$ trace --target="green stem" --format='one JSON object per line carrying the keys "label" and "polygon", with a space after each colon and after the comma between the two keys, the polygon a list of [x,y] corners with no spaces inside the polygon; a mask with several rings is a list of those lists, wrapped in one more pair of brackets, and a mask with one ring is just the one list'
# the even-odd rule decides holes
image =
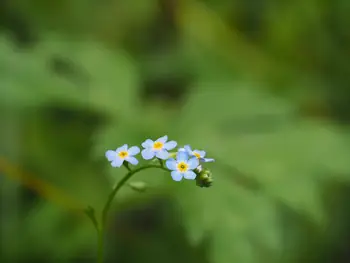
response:
{"label": "green stem", "polygon": [[106,203],[103,209],[102,214],[101,222],[101,226],[98,232],[98,256],[97,263],[103,263],[103,257],[104,237],[105,227],[108,213],[112,204],[113,200],[115,196],[124,184],[135,174],[143,170],[151,168],[159,168],[163,170],[168,171],[163,165],[157,165],[149,164],[132,170],[127,166],[125,167],[127,167],[129,171],[117,184],[110,194]]}
{"label": "green stem", "polygon": [[123,164],[130,173],[131,171],[131,170],[128,163],[127,162],[123,162],[125,163]]}
{"label": "green stem", "polygon": [[161,168],[165,167],[164,166],[164,164],[162,160],[158,158],[158,160],[160,164]]}
{"label": "green stem", "polygon": [[110,194],[106,204],[105,205],[102,214],[102,226],[105,224],[107,216],[108,211],[109,211],[113,200],[115,196],[121,187],[135,174],[143,170],[151,168],[159,168],[168,171],[167,169],[159,165],[146,165],[133,170],[132,170],[125,175],[117,184],[113,190]]}
{"label": "green stem", "polygon": [[104,231],[102,227],[101,228],[100,230],[99,230],[97,234],[98,234],[98,244],[97,259],[97,263],[103,263],[103,256],[104,240]]}

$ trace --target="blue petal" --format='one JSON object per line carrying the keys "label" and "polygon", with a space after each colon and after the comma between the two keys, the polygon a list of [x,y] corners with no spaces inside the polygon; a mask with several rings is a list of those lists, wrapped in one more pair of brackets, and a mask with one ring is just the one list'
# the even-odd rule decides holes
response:
{"label": "blue petal", "polygon": [[186,151],[185,148],[179,148],[178,151]]}
{"label": "blue petal", "polygon": [[152,140],[148,139],[142,143],[142,147],[145,148],[152,148],[154,143]]}
{"label": "blue petal", "polygon": [[187,161],[189,157],[189,154],[185,151],[179,151],[177,154],[177,160],[180,161]]}
{"label": "blue petal", "polygon": [[171,173],[171,177],[172,177],[174,181],[181,181],[183,177],[183,174],[179,172],[175,171],[172,171]]}
{"label": "blue petal", "polygon": [[160,142],[164,144],[166,144],[164,143],[168,140],[168,136],[166,135],[162,137],[157,139],[156,142]]}
{"label": "blue petal", "polygon": [[108,160],[109,161],[113,161],[116,156],[116,152],[111,150],[107,150],[109,151],[106,151],[105,155]]}
{"label": "blue petal", "polygon": [[193,153],[191,148],[190,145],[185,145],[184,148],[191,156]]}
{"label": "blue petal", "polygon": [[169,158],[166,162],[166,167],[170,170],[171,170],[175,171],[176,169],[176,162],[172,157],[170,160]]}
{"label": "blue petal", "polygon": [[165,160],[166,159],[169,157],[169,153],[164,149],[160,150],[156,152],[156,156],[157,158]]}
{"label": "blue petal", "polygon": [[129,148],[128,152],[130,156],[131,155],[132,156],[138,154],[140,152],[140,148],[136,146],[132,146],[134,147]]}
{"label": "blue petal", "polygon": [[211,158],[201,158],[201,161],[204,162],[215,162],[215,160]]}
{"label": "blue petal", "polygon": [[137,165],[138,164],[138,160],[134,157],[130,156],[125,159],[125,160],[133,165]]}
{"label": "blue petal", "polygon": [[123,163],[124,160],[119,157],[117,157],[112,161],[111,165],[114,167],[120,167]]}
{"label": "blue petal", "polygon": [[171,150],[175,148],[177,146],[177,142],[173,141],[168,141],[170,142],[166,142],[164,145],[164,148],[167,150]]}
{"label": "blue petal", "polygon": [[196,157],[191,158],[188,162],[187,162],[189,166],[189,169],[193,170],[194,169],[198,167],[199,163],[198,158]]}
{"label": "blue petal", "polygon": [[117,149],[116,151],[117,153],[122,151],[126,151],[128,148],[128,146],[129,145],[125,144],[124,145],[118,148]]}
{"label": "blue petal", "polygon": [[201,158],[204,158],[206,154],[206,152],[205,151],[195,150],[192,152],[197,153],[199,154]]}
{"label": "blue petal", "polygon": [[198,165],[200,166],[197,166],[196,170],[199,172],[201,172],[203,169],[202,165]]}
{"label": "blue petal", "polygon": [[153,158],[154,158],[155,154],[155,152],[151,149],[147,148],[147,149],[142,150],[141,155],[142,153],[142,156],[145,160],[149,160]]}
{"label": "blue petal", "polygon": [[196,178],[196,174],[192,171],[188,171],[184,173],[184,177],[185,179],[194,180]]}

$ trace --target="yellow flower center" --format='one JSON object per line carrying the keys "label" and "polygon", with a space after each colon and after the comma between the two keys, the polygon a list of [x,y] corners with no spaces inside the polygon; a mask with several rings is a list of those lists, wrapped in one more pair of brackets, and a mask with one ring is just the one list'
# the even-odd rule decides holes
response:
{"label": "yellow flower center", "polygon": [[126,151],[122,151],[118,153],[119,157],[123,159],[124,159],[128,156],[128,152]]}
{"label": "yellow flower center", "polygon": [[188,164],[184,163],[185,162],[181,162],[177,165],[178,171],[182,172],[186,172],[188,169]]}
{"label": "yellow flower center", "polygon": [[163,148],[163,143],[159,142],[155,142],[153,146],[153,147],[155,150],[159,150]]}
{"label": "yellow flower center", "polygon": [[196,153],[192,153],[199,159],[201,158],[200,154],[195,152]]}

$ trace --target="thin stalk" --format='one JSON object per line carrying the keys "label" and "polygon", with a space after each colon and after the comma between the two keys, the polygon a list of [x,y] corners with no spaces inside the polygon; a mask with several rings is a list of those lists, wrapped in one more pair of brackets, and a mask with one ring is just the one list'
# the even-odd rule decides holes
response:
{"label": "thin stalk", "polygon": [[97,259],[97,263],[103,263],[104,249],[104,230],[102,228],[98,231],[97,235],[98,233],[98,242]]}
{"label": "thin stalk", "polygon": [[135,174],[143,170],[151,168],[159,168],[163,170],[168,171],[163,165],[157,165],[149,164],[151,165],[146,165],[132,170],[127,166],[126,166],[129,171],[117,184],[110,194],[106,203],[103,209],[101,219],[101,226],[99,230],[98,231],[98,252],[97,263],[103,263],[104,249],[103,251],[104,245],[104,238],[106,222],[108,213],[112,204],[114,198],[118,192],[127,181]]}

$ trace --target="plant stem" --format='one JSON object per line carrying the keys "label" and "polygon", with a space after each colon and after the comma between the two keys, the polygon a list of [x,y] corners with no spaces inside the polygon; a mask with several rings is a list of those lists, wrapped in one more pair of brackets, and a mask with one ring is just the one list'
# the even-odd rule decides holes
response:
{"label": "plant stem", "polygon": [[98,240],[97,263],[103,263],[103,258],[104,254],[103,256],[104,240],[104,230],[101,226],[101,228],[98,232],[97,235],[98,233]]}
{"label": "plant stem", "polygon": [[104,239],[105,227],[108,213],[112,204],[114,198],[117,193],[126,182],[135,174],[143,170],[151,168],[159,168],[163,170],[168,171],[163,165],[157,165],[149,164],[132,170],[127,167],[129,171],[117,184],[110,194],[106,203],[103,209],[101,219],[101,226],[98,232],[98,252],[97,263],[103,263],[103,257]]}
{"label": "plant stem", "polygon": [[159,161],[161,167],[163,168],[164,166],[164,164],[162,160],[158,158],[158,162]]}

